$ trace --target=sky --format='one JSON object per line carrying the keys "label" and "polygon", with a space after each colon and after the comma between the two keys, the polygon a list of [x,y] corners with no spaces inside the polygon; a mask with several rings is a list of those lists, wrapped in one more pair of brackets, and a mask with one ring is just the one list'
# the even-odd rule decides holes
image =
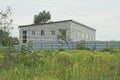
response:
{"label": "sky", "polygon": [[34,15],[39,13],[40,12],[44,10],[49,11],[50,11],[51,15],[52,16],[51,21],[56,21],[67,20],[71,19],[86,25],[95,29],[96,29],[96,40],[104,41],[108,40],[107,41],[113,40],[118,41],[120,40],[119,32],[120,34],[120,0],[0,0],[0,11],[3,10],[5,10],[7,6],[11,6],[12,10],[12,14],[11,18],[13,19],[13,23],[12,23],[14,27],[14,30],[12,30],[11,35],[17,37],[19,37],[19,33],[18,26],[22,25],[26,25],[34,23],[33,22]]}

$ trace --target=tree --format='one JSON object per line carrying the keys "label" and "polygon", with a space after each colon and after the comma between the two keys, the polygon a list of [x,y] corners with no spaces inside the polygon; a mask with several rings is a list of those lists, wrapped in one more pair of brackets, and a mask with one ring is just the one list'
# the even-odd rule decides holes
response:
{"label": "tree", "polygon": [[68,48],[70,49],[70,48],[68,44],[67,31],[69,29],[63,29],[61,28],[57,31],[59,31],[59,35],[58,33],[57,38],[58,42],[63,43],[61,42],[65,42],[66,43]]}
{"label": "tree", "polygon": [[75,49],[80,50],[87,50],[89,49],[85,47],[85,40],[81,40],[79,44],[76,45]]}
{"label": "tree", "polygon": [[9,7],[7,7],[6,11],[3,11],[3,9],[0,13],[0,44],[4,46],[11,46],[13,41],[12,39],[13,38],[9,36],[11,28],[12,29],[14,28],[11,27],[12,21],[12,19],[10,19],[11,12],[11,8]]}
{"label": "tree", "polygon": [[13,30],[13,27],[11,25],[13,20],[11,18],[10,20],[11,13],[12,15],[11,9],[12,8],[8,7],[7,8],[4,12],[3,9],[0,13],[0,29],[9,33],[12,28]]}
{"label": "tree", "polygon": [[34,24],[43,24],[48,22],[51,18],[51,13],[50,15],[49,10],[47,13],[44,9],[44,11],[39,13],[39,14],[34,16]]}
{"label": "tree", "polygon": [[13,41],[14,46],[15,45],[18,45],[19,43],[19,41],[17,37],[12,37]]}
{"label": "tree", "polygon": [[9,35],[6,31],[0,30],[0,44],[4,46],[7,46],[9,38]]}

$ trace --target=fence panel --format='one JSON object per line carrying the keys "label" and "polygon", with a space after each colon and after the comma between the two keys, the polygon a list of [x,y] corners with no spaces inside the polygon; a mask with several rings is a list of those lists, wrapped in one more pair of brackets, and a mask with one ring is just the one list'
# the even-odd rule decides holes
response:
{"label": "fence panel", "polygon": [[[57,49],[74,49],[77,47],[75,46],[82,43],[80,41],[78,42],[68,42],[68,44],[64,43],[54,42],[33,42],[33,50],[37,50],[50,49],[56,50]],[[120,41],[86,41],[83,43],[82,44],[84,44],[85,47],[91,49],[97,49],[112,48],[120,48]],[[15,45],[16,50],[17,48],[20,49],[20,47],[21,46]]]}

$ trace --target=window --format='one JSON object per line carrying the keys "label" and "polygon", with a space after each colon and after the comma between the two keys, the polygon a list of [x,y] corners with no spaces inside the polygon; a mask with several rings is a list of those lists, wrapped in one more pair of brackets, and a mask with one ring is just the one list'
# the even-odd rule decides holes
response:
{"label": "window", "polygon": [[24,42],[22,43],[27,43],[27,39],[22,41]]}
{"label": "window", "polygon": [[23,30],[23,34],[22,39],[23,37],[23,43],[27,43],[27,31],[25,30]]}
{"label": "window", "polygon": [[42,29],[41,31],[41,35],[45,35],[45,33]]}
{"label": "window", "polygon": [[24,30],[23,33],[23,35],[27,34],[27,31]]}
{"label": "window", "polygon": [[32,31],[32,35],[35,35],[35,31]]}
{"label": "window", "polygon": [[27,37],[27,35],[23,35],[23,39],[26,39]]}
{"label": "window", "polygon": [[55,35],[55,30],[52,30],[51,33],[53,35]]}

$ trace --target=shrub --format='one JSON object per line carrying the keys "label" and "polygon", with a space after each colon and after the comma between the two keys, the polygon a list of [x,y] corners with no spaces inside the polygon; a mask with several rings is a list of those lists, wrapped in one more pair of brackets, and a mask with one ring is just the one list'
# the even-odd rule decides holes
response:
{"label": "shrub", "polygon": [[20,49],[20,52],[25,54],[26,53],[28,52],[28,49],[26,45],[24,44],[23,43]]}
{"label": "shrub", "polygon": [[76,45],[75,49],[80,50],[89,50],[89,48],[86,48],[85,45],[85,41],[80,41],[80,43]]}

